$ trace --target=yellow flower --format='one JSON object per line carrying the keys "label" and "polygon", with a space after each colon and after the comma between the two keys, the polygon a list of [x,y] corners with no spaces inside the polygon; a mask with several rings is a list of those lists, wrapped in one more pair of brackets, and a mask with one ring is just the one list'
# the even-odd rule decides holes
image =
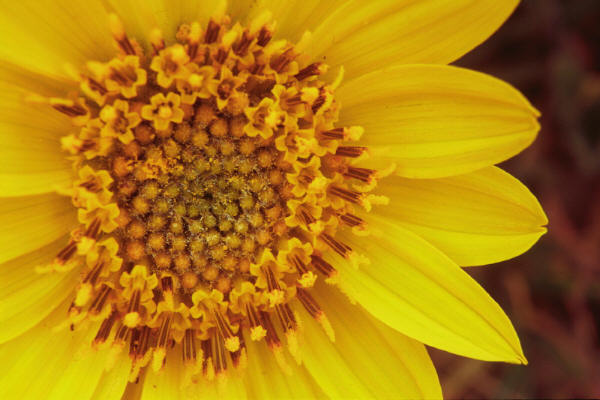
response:
{"label": "yellow flower", "polygon": [[481,360],[527,363],[516,334],[506,314],[461,267],[490,264],[519,255],[533,245],[545,231],[546,218],[536,198],[517,180],[494,165],[519,153],[533,141],[539,129],[537,110],[512,86],[486,75],[447,65],[481,43],[498,28],[518,4],[517,0],[248,1],[190,0],[23,0],[7,2],[0,16],[0,159],[0,361],[0,398],[78,398],[312,398],[316,397],[437,398],[443,394],[425,345]]}

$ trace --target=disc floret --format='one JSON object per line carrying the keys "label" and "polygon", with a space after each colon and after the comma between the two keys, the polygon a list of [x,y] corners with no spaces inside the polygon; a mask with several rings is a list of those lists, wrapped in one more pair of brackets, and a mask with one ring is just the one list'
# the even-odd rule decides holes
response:
{"label": "disc floret", "polygon": [[151,31],[149,52],[127,36],[119,20],[111,17],[111,27],[120,54],[107,63],[89,62],[79,81],[84,98],[48,100],[49,104],[72,119],[79,132],[63,137],[62,146],[73,156],[78,178],[65,193],[72,197],[81,225],[47,270],[81,269],[82,277],[69,312],[72,328],[88,321],[101,321],[94,345],[111,345],[111,361],[129,342],[132,380],[148,365],[158,372],[167,361],[167,349],[174,343],[182,348],[187,383],[224,375],[229,365],[245,366],[245,340],[265,341],[283,368],[286,364],[279,335],[283,334],[291,354],[298,360],[302,324],[294,307],[303,306],[333,340],[335,333],[311,292],[319,278],[334,284],[337,276],[334,260],[356,264],[365,261],[337,236],[341,229],[364,230],[367,225],[354,211],[386,200],[369,195],[379,176],[377,172],[353,166],[367,150],[344,142],[360,139],[361,127],[335,127],[339,107],[334,98],[334,88],[318,78],[327,70],[323,63],[310,63],[287,40],[272,41],[272,26],[262,15],[247,28],[224,17],[211,19],[204,29],[199,23],[180,26],[175,43],[165,39],[158,30]]}

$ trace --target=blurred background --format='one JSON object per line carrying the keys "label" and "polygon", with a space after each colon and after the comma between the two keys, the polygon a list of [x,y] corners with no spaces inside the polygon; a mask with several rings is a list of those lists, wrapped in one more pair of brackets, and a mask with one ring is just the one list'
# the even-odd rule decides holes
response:
{"label": "blurred background", "polygon": [[515,13],[492,38],[455,64],[489,73],[509,82],[522,91],[541,113],[542,130],[531,148],[501,166],[523,181],[537,196],[549,217],[549,232],[527,253],[515,259],[490,267],[479,267],[467,269],[500,304],[513,321],[529,363],[527,367],[474,361],[431,350],[447,398],[600,398],[600,221],[600,0],[523,0]]}

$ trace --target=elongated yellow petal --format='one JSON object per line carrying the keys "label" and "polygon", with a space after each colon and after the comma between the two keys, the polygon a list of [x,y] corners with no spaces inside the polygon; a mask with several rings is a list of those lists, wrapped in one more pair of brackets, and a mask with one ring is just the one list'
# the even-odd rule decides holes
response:
{"label": "elongated yellow petal", "polygon": [[128,383],[126,387],[123,396],[120,398],[123,400],[139,400],[143,398],[142,396],[144,384],[144,376],[141,376],[138,382]]}
{"label": "elongated yellow petal", "polygon": [[468,172],[503,161],[517,154],[533,141],[539,129],[536,118],[539,114],[518,91],[506,83],[487,75],[457,67],[426,65],[409,65],[392,67],[371,73],[347,83],[336,93],[343,104],[341,119],[342,124],[361,125],[366,129],[362,141],[371,148],[374,165],[386,166],[396,162],[398,175],[409,177],[428,178],[450,176]]}
{"label": "elongated yellow petal", "polygon": [[94,391],[104,368],[104,357],[102,353],[94,352],[90,347],[90,343],[95,334],[94,327],[89,325],[88,329],[73,332],[69,330],[55,331],[52,329],[63,322],[69,302],[65,302],[39,324],[24,335],[0,346],[0,358],[4,364],[3,372],[0,376],[0,399],[62,399],[69,398],[88,399]]}
{"label": "elongated yellow petal", "polygon": [[89,60],[105,60],[110,58],[114,51],[107,18],[107,13],[100,0],[79,1],[75,0],[25,0],[4,2],[0,16],[0,57],[24,68],[53,76],[66,76],[65,62],[80,66]]}
{"label": "elongated yellow petal", "polygon": [[[355,391],[357,386],[368,391],[367,397],[382,398],[421,398],[428,399],[441,398],[441,390],[435,369],[423,345],[391,329],[372,317],[359,306],[350,304],[343,294],[318,284],[317,289],[319,303],[323,308],[335,332],[335,344],[329,341],[318,323],[305,312],[300,313],[305,325],[305,333],[308,344],[304,360],[309,370],[330,397],[361,397],[362,392]],[[342,377],[347,367],[353,374],[349,377],[357,380],[350,386],[340,384],[348,377]],[[324,356],[328,358],[337,359],[335,364],[326,364],[322,362]],[[328,365],[336,365],[329,369]]]}
{"label": "elongated yellow petal", "polygon": [[403,0],[366,1],[349,1],[334,9],[332,13],[313,29],[312,39],[305,50],[314,57],[324,56],[331,67],[343,65],[347,72],[347,77],[354,77],[393,63],[420,63],[447,64],[457,59],[487,39],[511,15],[519,0],[424,0],[420,1]]}
{"label": "elongated yellow petal", "polygon": [[35,271],[35,267],[51,261],[64,244],[66,239],[62,238],[57,241],[36,251],[7,262],[0,265],[0,326],[0,343],[4,343],[25,332],[36,325],[58,306],[71,292],[77,282],[78,275],[76,271],[60,274],[39,274]]}
{"label": "elongated yellow petal", "polygon": [[184,367],[181,362],[181,352],[173,350],[167,351],[166,364],[161,371],[155,372],[151,370],[147,371],[143,385],[142,399],[147,400],[172,398],[189,399],[216,399],[229,398],[242,399],[246,398],[246,389],[240,377],[234,374],[230,373],[211,381],[206,380],[202,378],[197,384],[186,384],[184,378],[185,374]]}
{"label": "elongated yellow petal", "polygon": [[515,363],[526,363],[518,338],[509,320],[497,303],[462,269],[434,247],[408,230],[375,216],[370,217],[375,221],[372,238],[344,238],[358,252],[369,255],[371,265],[364,265],[358,270],[344,264],[340,278],[342,288],[373,315],[394,329],[425,344],[468,357],[491,361],[503,361]]}
{"label": "elongated yellow petal", "polygon": [[543,226],[548,222],[543,210],[534,195],[514,177],[496,167],[489,167],[467,174],[453,177],[430,180],[390,177],[381,181],[380,191],[391,198],[391,206],[375,209],[377,213],[388,218],[393,218],[394,222],[414,232],[434,245],[461,266],[481,265],[498,262],[517,256],[531,247],[546,230]]}
{"label": "elongated yellow petal", "polygon": [[[183,398],[182,387],[184,374],[180,359],[180,354],[176,354],[173,350],[169,350],[167,356],[167,363],[161,371],[155,372],[149,368],[144,379],[143,385],[143,389],[141,398],[145,400],[155,400],[170,398]],[[214,385],[203,385],[204,398],[216,398],[216,393]]]}
{"label": "elongated yellow petal", "polygon": [[3,144],[0,148],[0,197],[8,197],[38,194],[54,191],[56,187],[68,185],[72,174],[70,164],[60,146],[60,137],[66,134],[72,127],[68,119],[47,105],[36,104],[25,99],[32,93],[54,96],[60,95],[63,91],[59,88],[61,83],[24,70],[5,62],[0,62],[0,140]]}
{"label": "elongated yellow petal", "polygon": [[233,18],[240,18],[244,21],[250,21],[261,13],[267,10],[271,13],[272,19],[276,25],[276,29],[275,34],[277,38],[289,40],[294,43],[298,41],[306,31],[312,32],[325,20],[331,15],[343,4],[348,1],[342,0],[331,0],[327,1],[313,0],[253,0],[251,1],[240,1],[230,2],[229,8]]}
{"label": "elongated yellow petal", "polygon": [[287,363],[291,371],[290,375],[285,374],[277,363],[273,355],[264,342],[257,342],[246,339],[246,343],[248,350],[248,367],[244,372],[244,381],[248,391],[248,397],[252,399],[265,399],[286,398],[290,399],[313,398],[323,398],[323,393],[311,376],[303,366],[299,366],[290,357]]}
{"label": "elongated yellow petal", "polygon": [[302,355],[304,364],[317,383],[328,396],[332,398],[347,398],[351,397],[362,398],[368,398],[372,397],[366,383],[362,381],[358,371],[353,371],[348,363],[344,360],[344,354],[329,339],[323,332],[322,328],[308,321],[309,316],[303,313],[303,317],[307,320],[304,330],[304,340],[307,350]]}
{"label": "elongated yellow petal", "polygon": [[117,400],[124,398],[127,400],[134,400],[130,397],[123,397],[127,385],[131,361],[126,353],[122,352],[118,357],[115,364],[109,371],[105,371],[102,375],[90,400]]}
{"label": "elongated yellow petal", "polygon": [[180,25],[184,23],[200,22],[204,26],[212,15],[222,15],[226,10],[226,0],[220,0],[124,0],[108,0],[108,9],[117,14],[123,22],[128,35],[143,42],[141,44],[148,47],[147,38],[152,29],[160,29],[166,42],[170,43],[174,42],[175,35]]}
{"label": "elongated yellow petal", "polygon": [[55,194],[47,194],[35,196],[8,198],[0,198],[0,224],[2,228],[0,232],[0,262],[4,262],[42,247],[65,235],[76,226],[75,212],[69,199]]}

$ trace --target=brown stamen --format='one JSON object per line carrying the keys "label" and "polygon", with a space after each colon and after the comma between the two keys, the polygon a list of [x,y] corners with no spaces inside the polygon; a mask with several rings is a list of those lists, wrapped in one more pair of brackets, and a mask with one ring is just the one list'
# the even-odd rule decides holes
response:
{"label": "brown stamen", "polygon": [[370,169],[363,168],[351,167],[347,167],[347,169],[342,176],[349,178],[353,178],[367,183],[371,183],[377,172],[378,171]]}
{"label": "brown stamen", "polygon": [[67,245],[58,253],[55,259],[55,262],[61,265],[65,265],[63,264],[70,259],[75,253],[77,249],[77,242],[71,239]]}
{"label": "brown stamen", "polygon": [[352,251],[352,248],[345,244],[337,240],[330,235],[326,233],[320,233],[319,238],[344,258],[347,258]]}
{"label": "brown stamen", "polygon": [[351,202],[355,204],[361,204],[364,196],[362,193],[349,190],[335,186],[331,185],[328,189],[329,193],[338,197],[344,200]]}
{"label": "brown stamen", "polygon": [[272,32],[265,26],[263,27],[262,27],[258,34],[257,39],[257,44],[262,47],[266,46],[271,39],[272,37]]}
{"label": "brown stamen", "polygon": [[238,55],[238,56],[242,56],[246,54],[252,41],[252,38],[247,30],[245,30],[242,35],[238,42],[234,44],[233,49],[234,53]]}
{"label": "brown stamen", "polygon": [[206,29],[204,42],[208,44],[213,43],[216,41],[219,35],[220,27],[220,25],[215,22],[215,21],[211,19],[208,24],[208,25]]}
{"label": "brown stamen", "polygon": [[261,311],[261,318],[264,324],[262,324],[265,328],[267,332],[266,337],[266,341],[268,345],[271,349],[281,346],[281,341],[278,337],[270,317],[269,313]]}
{"label": "brown stamen", "polygon": [[83,106],[76,104],[71,105],[71,106],[63,104],[53,104],[52,107],[58,111],[72,118],[85,115],[87,112]]}
{"label": "brown stamen", "polygon": [[322,72],[322,63],[313,63],[304,68],[298,72],[294,77],[300,81],[312,76],[320,75]]}
{"label": "brown stamen", "polygon": [[117,318],[117,312],[113,311],[108,318],[103,321],[93,341],[94,344],[99,344],[104,343],[110,334],[112,328]]}
{"label": "brown stamen", "polygon": [[182,346],[182,355],[184,364],[195,364],[197,355],[196,353],[195,332],[193,329],[187,329],[184,336]]}
{"label": "brown stamen", "polygon": [[364,227],[366,224],[366,222],[360,218],[352,214],[348,213],[340,215],[340,217],[341,221],[348,225],[352,227],[359,226]]}
{"label": "brown stamen", "polygon": [[108,285],[103,285],[93,302],[90,308],[89,312],[92,314],[96,314],[100,313],[103,307],[107,300],[112,289]]}
{"label": "brown stamen", "polygon": [[352,158],[356,158],[363,154],[367,151],[367,147],[353,146],[339,146],[336,150],[336,151],[335,155],[340,156],[348,157]]}

